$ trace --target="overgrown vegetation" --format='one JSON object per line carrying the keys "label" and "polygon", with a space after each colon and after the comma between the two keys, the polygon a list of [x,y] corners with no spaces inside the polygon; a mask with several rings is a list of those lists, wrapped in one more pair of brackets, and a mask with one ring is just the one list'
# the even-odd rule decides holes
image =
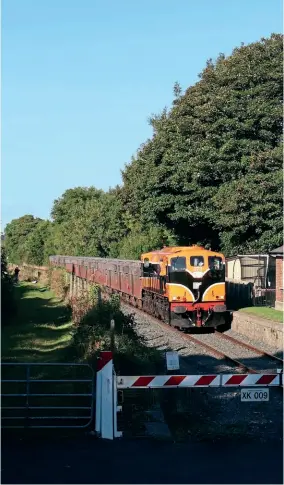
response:
{"label": "overgrown vegetation", "polygon": [[52,222],[40,220],[29,214],[13,221],[6,228],[6,244],[9,261],[15,263],[28,262],[43,265],[51,253],[87,256],[138,258],[143,251],[154,249],[163,245],[200,243],[216,250],[221,249],[227,256],[238,253],[265,252],[282,244],[282,112],[283,90],[283,35],[274,34],[269,38],[236,48],[228,58],[221,53],[215,63],[209,59],[197,82],[183,93],[177,82],[174,88],[174,99],[171,109],[164,109],[161,114],[151,116],[149,121],[153,129],[153,136],[142,145],[122,172],[123,184],[104,192],[93,187],[69,189],[52,204]]}
{"label": "overgrown vegetation", "polygon": [[[113,297],[108,301],[99,301],[97,287],[91,287],[89,293],[72,299],[67,306],[61,298],[55,297],[55,293],[39,283],[31,285],[30,283],[21,282],[15,289],[15,305],[17,311],[9,325],[2,330],[2,361],[39,362],[60,362],[87,361],[94,365],[98,354],[102,350],[110,350],[111,344],[110,321],[112,317],[115,321],[115,364],[118,372],[136,373],[142,371],[151,373],[160,370],[162,363],[162,356],[158,350],[147,348],[142,339],[135,332],[135,324],[132,315],[125,316],[121,311],[118,297]],[[59,288],[59,293],[63,292]]]}
{"label": "overgrown vegetation", "polygon": [[135,323],[133,315],[126,315],[121,311],[119,299],[115,296],[107,300],[93,302],[89,296],[83,296],[72,301],[72,314],[84,314],[74,333],[73,347],[74,349],[74,359],[92,360],[95,355],[102,350],[109,350],[112,346],[111,337],[110,321],[112,317],[115,323],[114,340],[114,361],[117,372],[121,374],[134,375],[140,372],[153,373],[163,370],[163,361],[162,354],[154,348],[148,348],[142,337],[135,332]]}

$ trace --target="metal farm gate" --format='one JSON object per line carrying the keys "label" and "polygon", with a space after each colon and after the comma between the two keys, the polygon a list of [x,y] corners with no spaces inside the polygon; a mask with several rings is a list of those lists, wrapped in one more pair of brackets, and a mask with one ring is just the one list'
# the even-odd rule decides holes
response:
{"label": "metal farm gate", "polygon": [[93,369],[88,364],[60,363],[1,363],[2,377],[2,394],[1,398],[2,404],[2,428],[21,428],[25,429],[36,428],[89,428],[94,421],[95,385],[95,375]]}

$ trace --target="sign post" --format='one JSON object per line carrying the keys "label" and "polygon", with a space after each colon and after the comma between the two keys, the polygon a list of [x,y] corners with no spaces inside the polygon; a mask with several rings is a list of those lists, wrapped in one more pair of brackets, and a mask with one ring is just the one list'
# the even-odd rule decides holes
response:
{"label": "sign post", "polygon": [[[167,375],[177,375],[180,368],[179,361],[179,356],[178,352],[174,351],[169,351],[165,353],[166,361],[166,371]],[[165,400],[167,412],[170,414],[175,413],[177,409],[178,395],[178,389],[173,390],[168,390],[165,394]]]}

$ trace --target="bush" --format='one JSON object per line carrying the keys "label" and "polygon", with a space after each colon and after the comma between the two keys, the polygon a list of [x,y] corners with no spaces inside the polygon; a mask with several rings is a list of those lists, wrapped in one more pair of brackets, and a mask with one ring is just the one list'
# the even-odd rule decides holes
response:
{"label": "bush", "polygon": [[[73,335],[72,350],[72,358],[89,361],[94,363],[100,351],[105,350],[110,350],[112,345],[110,323],[113,318],[115,322],[114,341],[115,346],[114,353],[114,362],[117,373],[130,375],[142,372],[149,373],[159,372],[162,368],[163,364],[163,358],[161,352],[154,348],[148,348],[145,344],[144,339],[135,332],[135,323],[133,314],[125,315],[120,308],[120,303],[118,295],[112,295],[109,300],[100,300],[99,295],[92,286],[89,294],[74,298],[69,302],[72,310],[72,318],[76,325]],[[90,294],[93,295],[93,300]]]}
{"label": "bush", "polygon": [[60,268],[50,268],[48,277],[50,289],[55,293],[58,298],[64,299],[66,298],[69,286],[66,280],[66,272],[64,269]]}

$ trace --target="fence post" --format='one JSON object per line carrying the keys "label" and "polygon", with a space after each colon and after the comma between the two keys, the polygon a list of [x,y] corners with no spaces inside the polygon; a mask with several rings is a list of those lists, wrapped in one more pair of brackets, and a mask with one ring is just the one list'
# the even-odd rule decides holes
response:
{"label": "fence post", "polygon": [[113,319],[111,319],[110,325],[110,329],[111,345],[111,350],[114,354],[115,346],[115,320]]}

